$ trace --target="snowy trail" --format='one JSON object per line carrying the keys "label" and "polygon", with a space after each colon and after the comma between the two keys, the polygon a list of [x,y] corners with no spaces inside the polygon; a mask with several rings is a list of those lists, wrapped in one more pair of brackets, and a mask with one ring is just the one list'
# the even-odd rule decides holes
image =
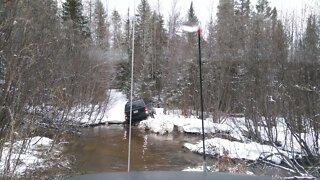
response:
{"label": "snowy trail", "polygon": [[125,122],[124,109],[126,102],[128,101],[125,95],[122,93],[116,90],[111,90],[111,93],[110,98],[111,98],[109,106],[112,107],[107,111],[103,120],[103,122],[112,123],[121,123]]}

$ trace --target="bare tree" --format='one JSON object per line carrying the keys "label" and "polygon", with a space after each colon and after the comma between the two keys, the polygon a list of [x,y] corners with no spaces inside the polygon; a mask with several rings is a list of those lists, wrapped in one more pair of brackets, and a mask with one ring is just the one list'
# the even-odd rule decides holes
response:
{"label": "bare tree", "polygon": [[[62,132],[68,132],[69,128],[79,117],[81,109],[88,113],[96,112],[92,119],[99,119],[98,113],[103,114],[108,102],[108,91],[110,83],[110,65],[102,53],[96,52],[92,55],[90,39],[84,37],[82,33],[78,33],[72,28],[77,28],[71,21],[66,20],[62,26],[56,2],[51,0],[36,0],[34,1],[6,1],[0,8],[1,21],[0,28],[0,42],[1,86],[0,133],[0,147],[1,153],[5,145],[9,152],[5,164],[5,168],[1,175],[4,179],[10,179],[19,164],[19,159],[12,160],[11,154],[16,150],[13,145],[16,140],[28,138],[37,135],[48,136],[42,128],[41,124],[45,123],[50,127],[58,128]],[[54,133],[49,136],[55,140],[54,144],[64,137],[64,133]],[[23,152],[27,147],[26,143],[18,151]],[[9,142],[8,147],[4,142]]]}

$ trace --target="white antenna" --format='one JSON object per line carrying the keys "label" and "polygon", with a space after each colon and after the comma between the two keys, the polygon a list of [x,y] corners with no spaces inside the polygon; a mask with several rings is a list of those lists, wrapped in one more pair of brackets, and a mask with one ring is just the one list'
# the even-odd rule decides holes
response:
{"label": "white antenna", "polygon": [[135,30],[135,0],[134,1],[133,11],[134,13],[132,25],[133,27],[132,45],[132,54],[131,71],[131,84],[130,101],[130,113],[129,130],[129,134],[128,151],[128,172],[130,172],[131,156],[131,137],[132,131],[131,133],[132,123],[132,108],[133,90],[133,79],[134,61],[134,48]]}

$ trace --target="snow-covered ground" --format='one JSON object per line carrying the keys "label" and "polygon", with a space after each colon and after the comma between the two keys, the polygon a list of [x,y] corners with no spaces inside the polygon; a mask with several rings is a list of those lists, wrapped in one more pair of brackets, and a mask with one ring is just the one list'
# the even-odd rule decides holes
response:
{"label": "snow-covered ground", "polygon": [[[280,142],[280,146],[278,147],[252,142],[252,140],[244,135],[248,130],[245,124],[245,119],[242,117],[229,117],[224,120],[223,123],[214,123],[212,119],[209,118],[204,120],[204,130],[205,134],[224,134],[228,136],[228,139],[222,139],[221,137],[207,138],[205,142],[206,146],[206,154],[214,156],[223,156],[228,155],[229,158],[252,160],[253,161],[260,159],[266,160],[278,164],[294,157],[297,158],[301,157],[303,153],[299,144],[291,135],[283,120],[279,118],[277,121],[278,122],[277,127],[272,133],[277,136],[277,141]],[[155,118],[149,118],[140,122],[138,126],[139,128],[163,135],[177,131],[182,133],[201,134],[202,132],[202,121],[195,117],[189,117],[187,118],[181,115],[178,110],[176,111],[171,110],[165,114],[163,108],[156,108]],[[110,109],[105,113],[102,121],[104,122],[121,123],[125,121],[123,112],[125,104],[127,101],[126,96],[116,90],[111,90],[111,96],[112,104]],[[203,153],[202,142],[199,142],[194,144],[187,143],[183,146],[191,151],[198,153]],[[261,139],[267,141],[269,140],[268,133],[265,127],[260,126]],[[308,145],[313,146],[312,135],[313,134],[307,133],[304,136]],[[285,159],[282,155],[286,155]]]}
{"label": "snow-covered ground", "polygon": [[[8,161],[10,149],[10,144],[5,142],[5,146],[2,151],[0,165],[0,172],[2,172],[6,169],[8,164],[6,162],[10,162],[10,172],[14,171],[14,175],[22,175],[26,170],[30,170],[42,167],[46,167],[48,165],[45,161],[46,154],[51,148],[53,140],[45,137],[36,136],[32,138],[28,138],[24,140],[17,141],[12,144],[12,152],[9,161]],[[57,154],[62,153],[55,148],[55,153]]]}
{"label": "snow-covered ground", "polygon": [[[271,146],[259,144],[254,142],[247,143],[243,142],[233,142],[229,140],[225,139],[217,138],[210,138],[205,141],[206,147],[206,154],[214,156],[223,156],[227,154],[231,158],[252,160],[256,160],[270,156],[266,159],[275,163],[280,164],[281,162],[281,155],[271,155],[274,154],[278,154],[277,149]],[[150,131],[158,134],[162,134],[171,133],[174,129],[184,133],[201,134],[202,132],[202,122],[200,119],[192,118],[187,118],[168,115],[164,115],[163,113],[157,113],[154,119],[150,118],[146,120],[140,122],[139,127]],[[204,120],[204,131],[206,134],[211,133],[211,134],[219,132],[223,133],[227,133],[231,136],[239,140],[239,141],[245,139],[240,130],[232,126],[225,123],[223,124],[214,123],[209,119]],[[199,142],[195,144],[186,143],[184,146],[191,151],[199,153],[203,153],[202,142]],[[157,109],[157,112],[161,112],[161,109]]]}
{"label": "snow-covered ground", "polygon": [[108,123],[122,123],[125,121],[124,110],[126,102],[128,101],[125,95],[122,93],[115,90],[111,90],[110,101],[109,109],[107,111],[103,120],[104,121]]}
{"label": "snow-covered ground", "polygon": [[127,101],[127,100],[126,96],[122,93],[114,89],[113,88],[110,92],[110,100],[108,104],[107,108],[105,112],[99,112],[97,107],[92,107],[97,109],[97,110],[94,109],[92,114],[88,114],[90,113],[80,115],[82,113],[76,112],[76,114],[80,114],[79,115],[79,118],[75,118],[74,121],[77,122],[81,123],[83,125],[90,125],[99,123],[112,124],[110,123],[116,124],[120,124],[124,122],[125,121],[124,110],[125,105]]}
{"label": "snow-covered ground", "polygon": [[[283,155],[289,158],[289,159],[301,157],[302,151],[300,146],[294,138],[288,138],[291,136],[284,127],[279,128],[277,133],[279,142],[282,146],[278,147],[253,142],[242,133],[247,130],[242,123],[244,122],[244,118],[231,118],[225,120],[223,124],[213,123],[211,119],[206,119],[204,122],[204,133],[209,134],[220,133],[228,136],[228,139],[223,139],[218,137],[210,138],[206,138],[205,144],[206,146],[206,154],[218,157],[227,155],[229,158],[236,159],[243,159],[255,161],[261,159],[273,162],[274,164],[279,164],[287,159],[282,156]],[[170,133],[175,130],[185,133],[202,134],[202,122],[200,119],[179,117],[170,115],[165,115],[162,113],[155,115],[155,119],[151,118],[140,122],[139,127],[146,130],[159,134],[165,134]],[[200,141],[195,144],[186,143],[184,147],[194,152],[202,154],[203,152],[202,142]],[[261,135],[263,139],[267,140],[265,128],[261,128]],[[161,112],[161,108],[156,110]],[[312,143],[312,141],[308,141],[306,142]],[[308,137],[313,135],[310,135],[305,137]]]}
{"label": "snow-covered ground", "polygon": [[[244,132],[248,132],[246,127],[244,118],[229,118],[224,119],[223,123],[215,123],[209,118],[204,121],[204,132],[207,137],[205,141],[206,154],[217,157],[226,157],[233,159],[241,159],[255,161],[260,159],[277,164],[288,161],[288,159],[299,158],[304,155],[299,144],[291,135],[282,119],[278,120],[277,128],[272,132],[276,139],[280,143],[279,147],[256,143],[246,136]],[[163,108],[156,108],[156,113],[154,118],[149,118],[139,123],[138,127],[143,130],[147,130],[154,133],[163,135],[177,131],[183,133],[202,134],[202,121],[194,117],[184,117],[177,111],[172,111],[166,114]],[[20,162],[17,168],[17,173],[20,174],[27,169],[37,165],[38,167],[42,165],[44,160],[38,155],[39,151],[36,149],[43,148],[49,148],[52,140],[42,137],[29,138],[29,148],[19,156]],[[122,123],[125,121],[124,114],[124,106],[127,101],[126,96],[116,90],[111,90],[111,101],[109,105],[110,108],[104,113],[101,113],[100,122],[111,123]],[[184,147],[193,152],[201,154],[203,152],[202,141],[193,144],[185,142]],[[20,146],[22,145],[22,141],[17,141],[14,145],[15,150],[11,158],[12,162],[16,161],[19,155],[18,151]],[[4,169],[4,163],[6,160],[9,148],[6,146],[2,153],[0,165],[0,170]],[[310,147],[313,147],[312,132],[308,132],[302,135]],[[265,127],[260,127],[261,138],[267,141],[270,136]],[[90,124],[94,123],[89,116],[82,116],[78,121],[84,124]],[[227,135],[227,139],[222,139],[222,134]],[[199,168],[191,168],[188,170],[199,170]]]}
{"label": "snow-covered ground", "polygon": [[[163,109],[164,108],[156,108],[156,113],[155,118],[149,118],[146,120],[142,121],[139,123],[139,127],[144,129],[149,130],[155,133],[162,134],[170,133],[174,130],[175,126],[177,131],[188,133],[198,134],[202,133],[202,122],[201,120],[194,117],[188,118],[186,118],[177,114],[176,115],[172,114],[167,114],[169,115],[164,114]],[[221,124],[213,123],[212,120],[208,119],[204,121],[205,129],[204,128],[205,133],[214,133],[218,131],[230,132],[232,130],[231,127]]]}

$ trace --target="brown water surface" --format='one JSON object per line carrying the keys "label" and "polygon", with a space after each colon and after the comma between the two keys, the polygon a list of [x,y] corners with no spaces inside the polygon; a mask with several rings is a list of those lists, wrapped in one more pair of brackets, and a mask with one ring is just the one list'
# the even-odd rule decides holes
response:
{"label": "brown water surface", "polygon": [[[70,143],[66,145],[66,153],[69,153],[73,157],[72,170],[79,174],[103,172],[127,171],[128,165],[128,132],[126,128],[121,125],[114,125],[110,126],[104,126],[93,128],[84,129],[79,137],[74,137],[68,140]],[[193,167],[202,164],[202,156],[193,153],[186,150],[182,147],[185,142],[197,142],[201,137],[192,136],[181,134],[173,134],[164,136],[148,133],[147,133],[135,127],[132,130],[131,157],[131,171],[147,171],[151,170],[162,171],[179,171],[189,167]]]}
{"label": "brown water surface", "polygon": [[[82,174],[106,172],[123,172],[128,170],[128,130],[122,125],[112,125],[83,129],[81,135],[71,137],[66,145],[64,154],[70,157],[71,167],[71,176]],[[175,133],[163,136],[146,132],[133,126],[132,132],[131,155],[131,171],[180,171],[189,167],[197,167],[202,166],[202,156],[191,152],[183,148],[183,144],[187,142],[194,143],[201,139],[201,135],[191,135]],[[280,177],[289,176],[289,173],[278,168],[262,165],[257,165],[248,167],[244,162],[239,161],[240,164],[234,163],[227,164],[227,169],[233,169],[242,164],[246,167],[242,172],[243,173],[250,171],[257,175]],[[223,160],[217,161],[217,159],[208,157],[207,162],[208,166],[219,163],[219,167],[223,166]]]}

